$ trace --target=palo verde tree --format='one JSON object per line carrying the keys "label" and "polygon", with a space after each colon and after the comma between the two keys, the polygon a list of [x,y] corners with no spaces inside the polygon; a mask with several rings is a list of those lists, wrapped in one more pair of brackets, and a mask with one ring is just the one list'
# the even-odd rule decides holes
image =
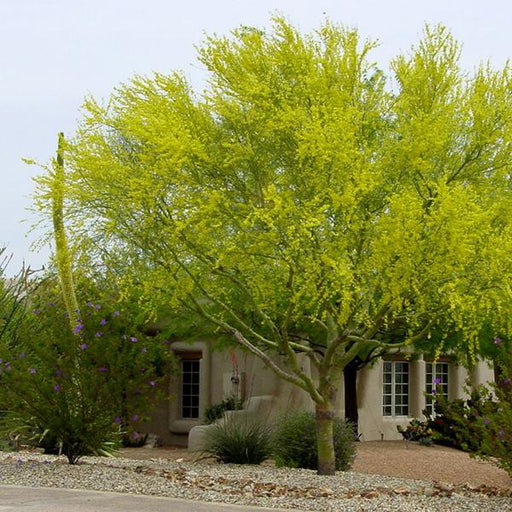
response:
{"label": "palo verde tree", "polygon": [[[117,89],[106,106],[88,99],[80,129],[66,148],[66,212],[71,243],[89,262],[124,265],[147,291],[148,299],[172,308],[186,306],[258,357],[281,378],[307,391],[316,405],[320,474],[334,473],[332,426],[335,401],[345,367],[404,346],[441,350],[446,333],[457,333],[466,351],[476,354],[481,320],[503,319],[511,295],[509,290],[512,204],[510,192],[512,104],[510,68],[496,71],[484,66],[469,75],[459,68],[459,47],[444,27],[426,28],[423,40],[408,54],[393,59],[389,78],[369,60],[374,43],[361,41],[356,31],[327,23],[313,34],[303,35],[283,19],[275,18],[269,32],[244,26],[227,37],[210,36],[199,49],[199,60],[209,73],[208,87],[198,95],[179,73],[135,79]],[[39,206],[47,210],[48,191],[42,179]],[[312,372],[304,370],[303,358],[310,360]]]}

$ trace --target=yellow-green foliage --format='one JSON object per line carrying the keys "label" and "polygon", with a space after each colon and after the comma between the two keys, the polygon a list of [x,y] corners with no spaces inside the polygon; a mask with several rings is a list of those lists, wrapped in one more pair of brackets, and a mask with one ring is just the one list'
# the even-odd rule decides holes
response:
{"label": "yellow-green foliage", "polygon": [[[228,37],[210,36],[199,49],[199,61],[210,72],[206,91],[197,95],[180,73],[136,78],[117,89],[105,107],[89,98],[84,106],[85,115],[75,138],[69,143],[66,185],[70,238],[86,264],[102,262],[134,276],[148,296],[148,304],[164,300],[170,308],[187,304],[268,363],[283,377],[306,389],[318,403],[330,402],[342,367],[357,355],[375,354],[402,345],[422,343],[434,353],[438,345],[457,338],[465,351],[474,354],[481,321],[502,322],[510,316],[511,234],[512,205],[509,182],[511,167],[511,69],[496,71],[484,66],[471,75],[459,68],[459,47],[445,27],[427,27],[422,41],[410,53],[393,59],[389,77],[371,61],[372,42],[360,41],[357,32],[328,23],[312,34],[304,35],[279,17],[268,32],[244,26]],[[319,369],[320,383],[317,387],[302,370],[299,353],[304,352]],[[269,351],[280,352],[287,364],[281,367]]]}

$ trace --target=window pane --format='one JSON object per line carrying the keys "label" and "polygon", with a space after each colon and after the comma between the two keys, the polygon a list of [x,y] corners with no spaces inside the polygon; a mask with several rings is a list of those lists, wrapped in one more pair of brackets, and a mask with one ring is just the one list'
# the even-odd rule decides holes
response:
{"label": "window pane", "polygon": [[[426,383],[426,391],[427,395],[426,400],[426,409],[430,415],[435,415],[434,404],[436,395],[447,397],[448,399],[449,374],[449,364],[445,362],[441,362],[437,363],[430,363],[426,364],[426,373],[425,377]],[[434,393],[434,399],[432,396]]]}
{"label": "window pane", "polygon": [[199,397],[200,361],[197,359],[187,359],[183,358],[181,362],[182,375],[181,398],[181,413],[183,418],[199,418]]}
{"label": "window pane", "polygon": [[408,415],[409,373],[409,363],[402,361],[394,362],[390,361],[383,362],[383,416],[401,416]]}

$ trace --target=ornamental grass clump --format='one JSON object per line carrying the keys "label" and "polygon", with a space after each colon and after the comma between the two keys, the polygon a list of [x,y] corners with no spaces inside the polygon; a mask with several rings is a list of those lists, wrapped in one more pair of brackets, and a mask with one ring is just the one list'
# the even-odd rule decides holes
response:
{"label": "ornamental grass clump", "polygon": [[217,460],[224,463],[245,464],[259,464],[271,456],[271,435],[269,426],[263,422],[246,418],[227,417],[219,423],[210,426],[205,436],[204,451],[209,454],[213,455]]}
{"label": "ornamental grass clump", "polygon": [[[318,458],[316,424],[315,414],[306,412],[285,415],[278,422],[273,433],[272,446],[273,455],[277,466],[311,469],[318,469]],[[339,471],[345,471],[350,469],[355,455],[354,436],[354,430],[350,424],[340,419],[334,419],[334,436],[335,468]]]}
{"label": "ornamental grass clump", "polygon": [[141,422],[146,418],[152,403],[159,393],[161,381],[170,362],[170,356],[166,345],[147,338],[136,330],[128,315],[119,309],[105,307],[97,303],[89,302],[75,312],[76,320],[73,330],[69,328],[69,316],[56,298],[36,306],[21,327],[22,333],[16,344],[0,343],[0,402],[6,411],[1,421],[3,431],[16,437],[20,443],[41,446],[48,453],[63,453],[73,465],[83,456],[91,454],[104,455],[112,454],[125,436],[137,439]]}

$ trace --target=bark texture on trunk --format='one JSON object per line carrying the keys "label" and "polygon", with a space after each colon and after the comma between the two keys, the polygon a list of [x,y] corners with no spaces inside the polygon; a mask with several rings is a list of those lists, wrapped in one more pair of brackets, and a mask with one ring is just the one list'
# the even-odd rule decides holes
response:
{"label": "bark texture on trunk", "polygon": [[336,470],[335,465],[335,458],[333,434],[333,429],[334,411],[331,405],[317,404],[316,409],[317,444],[318,452],[318,475],[334,475]]}

